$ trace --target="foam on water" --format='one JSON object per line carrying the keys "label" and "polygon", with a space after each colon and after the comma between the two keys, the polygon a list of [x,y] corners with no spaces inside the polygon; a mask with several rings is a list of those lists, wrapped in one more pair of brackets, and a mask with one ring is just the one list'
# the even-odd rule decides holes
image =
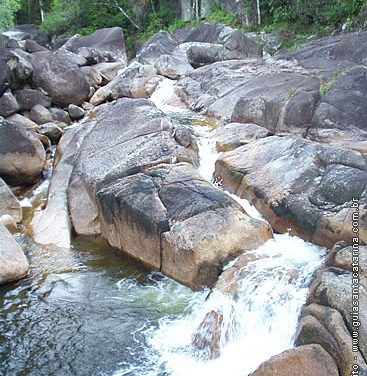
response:
{"label": "foam on water", "polygon": [[[213,376],[227,374],[234,376],[245,376],[252,372],[265,360],[272,356],[292,347],[299,314],[308,292],[308,285],[314,272],[322,263],[323,253],[319,247],[309,244],[298,238],[285,234],[277,235],[262,246],[251,252],[261,257],[245,266],[245,277],[241,280],[237,300],[216,290],[207,301],[199,301],[194,308],[193,313],[173,320],[169,318],[162,320],[159,329],[153,333],[149,341],[151,345],[160,355],[160,361],[172,376],[188,375],[193,376],[209,375]],[[192,337],[207,313],[214,310],[223,314],[222,332],[221,345],[221,355],[218,359],[210,360],[205,351],[199,351],[192,346]]]}

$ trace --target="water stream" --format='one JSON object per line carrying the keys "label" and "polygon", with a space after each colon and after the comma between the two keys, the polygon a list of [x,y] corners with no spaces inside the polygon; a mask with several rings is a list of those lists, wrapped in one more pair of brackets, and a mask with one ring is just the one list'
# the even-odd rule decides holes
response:
{"label": "water stream", "polygon": [[[250,252],[254,256],[252,261],[243,265],[235,298],[216,290],[209,295],[209,291],[194,292],[124,256],[116,255],[106,243],[97,239],[74,239],[72,249],[56,253],[36,246],[24,235],[18,234],[17,239],[23,245],[31,265],[31,273],[26,279],[10,285],[0,286],[0,375],[42,375],[167,376],[213,376],[227,374],[234,376],[247,376],[264,360],[292,346],[299,314],[306,297],[311,277],[323,260],[324,250],[298,238],[279,234],[259,248]],[[214,121],[187,110],[176,95],[174,81],[165,80],[151,98],[157,106],[171,118],[174,124],[184,124],[190,127],[197,138],[200,157],[199,173],[207,180],[220,188],[220,184],[212,179],[218,154],[215,149]],[[221,325],[220,356],[213,360],[206,349],[199,350],[193,346],[192,339],[206,315],[212,311],[219,312],[223,318]],[[264,220],[259,212],[245,200],[232,195],[251,216]],[[47,181],[30,200],[41,199]]]}

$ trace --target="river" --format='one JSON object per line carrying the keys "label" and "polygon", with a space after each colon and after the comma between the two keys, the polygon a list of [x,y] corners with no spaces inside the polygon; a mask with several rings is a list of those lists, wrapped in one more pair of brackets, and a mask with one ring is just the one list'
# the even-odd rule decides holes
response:
{"label": "river", "polygon": [[[46,250],[36,246],[25,234],[18,234],[17,239],[23,246],[31,265],[31,272],[27,278],[17,283],[0,287],[0,375],[38,375],[179,376],[213,376],[227,374],[234,376],[247,376],[264,360],[292,346],[300,310],[306,298],[309,284],[314,273],[323,261],[325,250],[288,234],[275,234],[273,239],[252,252],[254,260],[243,267],[238,295],[234,298],[215,290],[208,296],[209,291],[194,292],[124,256],[118,255],[102,240],[75,238],[71,250],[60,251]],[[198,116],[179,106],[173,81],[165,80],[151,98],[158,107],[170,116],[173,122],[190,126],[198,141],[200,156],[199,173],[220,189],[220,184],[213,179],[215,161],[218,157],[212,136],[212,121]],[[207,349],[199,350],[192,345],[192,338],[206,315],[212,309],[222,313],[224,319],[221,325],[220,356],[211,360]],[[254,217],[263,220],[259,212],[246,201],[231,195]]]}

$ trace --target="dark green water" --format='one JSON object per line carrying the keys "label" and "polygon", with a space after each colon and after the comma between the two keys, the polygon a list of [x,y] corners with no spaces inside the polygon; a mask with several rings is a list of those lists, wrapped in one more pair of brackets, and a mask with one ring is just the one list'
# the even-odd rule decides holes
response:
{"label": "dark green water", "polygon": [[[186,310],[192,295],[191,291],[155,273],[150,272],[138,263],[124,256],[115,254],[105,243],[96,240],[76,239],[71,251],[45,251],[36,246],[22,234],[16,238],[23,246],[31,265],[30,275],[25,279],[16,283],[0,286],[0,375],[33,375],[37,376],[50,375],[111,375],[124,369],[133,370],[122,374],[131,375],[140,375],[143,369],[150,370],[155,368],[153,355],[147,351],[146,332],[158,326],[159,319],[166,317],[176,317]],[[134,364],[139,366],[139,372],[133,372]]]}

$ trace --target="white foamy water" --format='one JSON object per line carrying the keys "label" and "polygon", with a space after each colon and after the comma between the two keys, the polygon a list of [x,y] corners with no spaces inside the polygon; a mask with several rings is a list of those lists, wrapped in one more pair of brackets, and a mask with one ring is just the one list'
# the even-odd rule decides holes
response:
{"label": "white foamy water", "polygon": [[[286,234],[276,235],[260,247],[247,253],[253,256],[252,261],[244,264],[239,272],[241,278],[236,281],[238,285],[237,292],[233,297],[215,289],[208,298],[205,292],[193,294],[191,303],[184,313],[168,315],[161,319],[158,327],[145,328],[145,334],[149,345],[146,349],[150,361],[146,364],[122,370],[115,376],[128,375],[155,376],[159,375],[184,376],[215,376],[219,375],[246,376],[252,372],[265,360],[293,346],[299,314],[307,296],[309,284],[315,271],[319,268],[324,258],[325,249]],[[192,345],[193,336],[208,313],[214,311],[222,318],[219,343],[220,357],[211,360],[207,349],[199,350]],[[213,180],[215,165],[218,155],[215,148],[215,141],[209,129],[192,125],[193,130],[198,140],[200,159],[199,173],[211,183],[219,187]],[[174,110],[170,104],[174,95],[174,82],[163,81],[162,85],[151,98],[161,110],[173,117]],[[226,192],[244,207],[247,213],[257,219],[264,220],[260,213],[247,201]],[[186,112],[180,108],[174,116],[181,117]],[[236,265],[235,259],[226,268]],[[181,290],[177,289],[178,299]]]}
{"label": "white foamy water", "polygon": [[[285,234],[277,235],[262,246],[251,252],[261,258],[246,265],[242,271],[244,276],[240,282],[237,299],[214,290],[207,301],[197,302],[192,314],[174,319],[168,318],[162,321],[160,327],[150,338],[150,344],[160,355],[160,360],[171,376],[197,376],[207,375],[213,376],[227,374],[234,376],[245,376],[252,372],[264,361],[272,356],[292,347],[300,310],[306,298],[310,281],[315,270],[321,265],[323,254],[319,247],[310,244],[298,238]],[[220,345],[221,357],[211,361],[206,352],[195,349],[192,345],[192,337],[207,314],[213,310],[223,315]]]}

